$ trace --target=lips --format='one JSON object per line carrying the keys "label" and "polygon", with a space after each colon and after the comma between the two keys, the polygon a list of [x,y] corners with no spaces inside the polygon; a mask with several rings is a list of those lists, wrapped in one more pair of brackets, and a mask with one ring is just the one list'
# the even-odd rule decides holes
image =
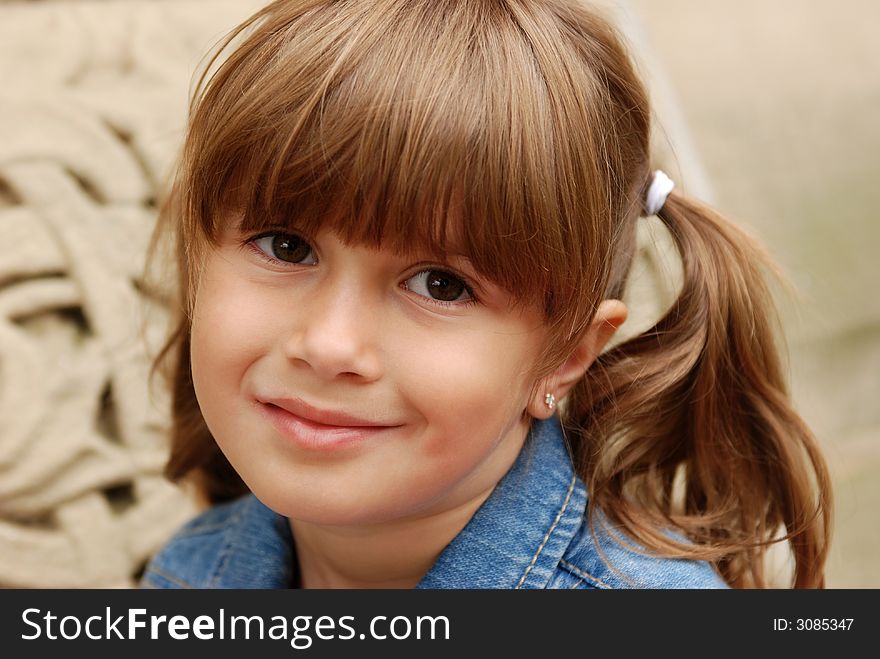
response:
{"label": "lips", "polygon": [[320,409],[295,398],[257,398],[260,410],[283,436],[294,444],[304,449],[326,451],[364,443],[369,440],[374,440],[402,425],[385,423],[339,411]]}
{"label": "lips", "polygon": [[393,427],[401,424],[386,423],[363,418],[339,411],[326,410],[312,406],[297,398],[266,398],[258,400],[263,404],[277,407],[303,420],[324,426],[335,427],[361,428],[380,427]]}

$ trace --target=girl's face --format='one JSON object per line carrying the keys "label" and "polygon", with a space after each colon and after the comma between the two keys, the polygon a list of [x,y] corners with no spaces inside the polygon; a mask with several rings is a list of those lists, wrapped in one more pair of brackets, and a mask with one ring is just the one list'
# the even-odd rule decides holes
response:
{"label": "girl's face", "polygon": [[467,504],[487,495],[515,460],[529,428],[524,414],[534,383],[528,375],[545,335],[538,310],[513,310],[510,295],[477,275],[463,256],[441,263],[429,254],[406,258],[391,252],[344,244],[327,230],[308,240],[281,230],[273,234],[243,235],[232,227],[221,236],[218,248],[209,250],[194,308],[191,353],[194,387],[207,425],[228,459],[249,487],[267,506],[292,519],[323,524],[366,524],[426,516]]}

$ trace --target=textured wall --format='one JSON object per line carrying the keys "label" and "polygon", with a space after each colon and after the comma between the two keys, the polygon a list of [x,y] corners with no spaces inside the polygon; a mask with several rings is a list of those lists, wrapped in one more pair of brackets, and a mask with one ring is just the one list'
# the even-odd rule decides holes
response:
{"label": "textured wall", "polygon": [[20,2],[0,4],[0,396],[0,586],[128,586],[148,555],[195,509],[189,498],[161,478],[167,401],[158,387],[149,392],[147,344],[157,345],[165,328],[164,308],[156,296],[144,295],[140,280],[144,251],[155,218],[157,187],[165,179],[181,135],[190,76],[206,47],[255,7],[253,2],[179,0],[146,2]]}

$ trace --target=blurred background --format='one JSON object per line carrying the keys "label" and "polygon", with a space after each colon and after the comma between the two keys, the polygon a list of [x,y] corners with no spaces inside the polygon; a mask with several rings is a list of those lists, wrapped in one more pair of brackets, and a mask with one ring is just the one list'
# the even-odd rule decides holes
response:
{"label": "blurred background", "polygon": [[695,165],[696,177],[685,176],[685,184],[707,181],[713,204],[761,237],[798,289],[800,301],[778,297],[789,342],[793,394],[798,409],[823,444],[835,484],[836,520],[828,577],[830,587],[880,587],[876,558],[880,553],[880,276],[880,222],[880,46],[875,27],[880,24],[880,4],[866,0],[844,0],[833,4],[816,0],[699,0],[631,0],[616,9],[639,30],[631,31],[658,72],[655,88],[668,94],[672,110],[658,118],[672,131],[685,127],[681,162]]}
{"label": "blurred background", "polygon": [[[161,479],[168,405],[159,388],[148,389],[146,345],[157,346],[165,327],[163,298],[141,281],[142,258],[155,217],[157,193],[165,183],[182,135],[191,76],[204,53],[229,29],[264,3],[259,0],[0,0],[0,586],[67,587],[130,587],[145,561],[196,508],[186,494]],[[880,571],[874,563],[880,549],[880,270],[874,252],[880,240],[876,209],[880,206],[880,39],[880,4],[866,0],[773,0],[599,0],[629,37],[656,104],[658,161],[686,191],[706,199],[762,239],[795,284],[801,299],[778,296],[789,343],[793,395],[797,407],[822,442],[835,484],[836,518],[828,578],[829,587],[880,587]],[[650,322],[664,300],[655,265],[664,260],[662,241],[644,240],[632,295],[636,311],[628,329]]]}

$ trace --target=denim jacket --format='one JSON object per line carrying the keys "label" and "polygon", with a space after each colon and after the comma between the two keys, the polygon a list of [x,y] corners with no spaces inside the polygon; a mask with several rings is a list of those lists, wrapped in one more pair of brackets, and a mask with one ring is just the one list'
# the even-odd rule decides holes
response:
{"label": "denim jacket", "polygon": [[[600,523],[595,523],[595,538],[585,517],[587,498],[584,483],[575,475],[559,421],[554,417],[545,421],[535,421],[518,459],[469,522],[445,548],[416,588],[482,588],[505,589],[532,588],[572,589],[643,588],[723,588],[727,586],[707,562],[653,557],[633,549],[633,540],[621,545]],[[295,560],[289,520],[267,508],[251,494],[214,507],[187,523],[149,563],[140,585],[152,588],[288,588],[294,583]]]}

